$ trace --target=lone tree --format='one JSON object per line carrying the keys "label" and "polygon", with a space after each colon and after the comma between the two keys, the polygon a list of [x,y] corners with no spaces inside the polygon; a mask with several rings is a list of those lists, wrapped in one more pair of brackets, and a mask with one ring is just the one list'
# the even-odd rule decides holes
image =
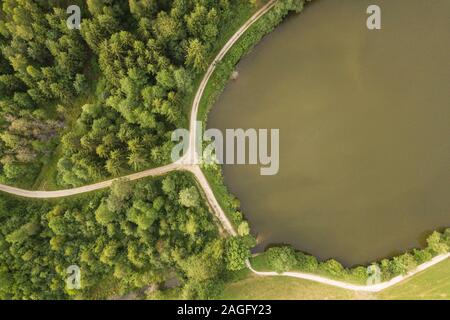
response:
{"label": "lone tree", "polygon": [[180,204],[186,207],[194,207],[198,206],[199,200],[199,194],[196,188],[194,187],[189,187],[191,188],[186,188],[180,191],[179,196],[179,200]]}
{"label": "lone tree", "polygon": [[286,246],[284,247],[276,247],[268,249],[266,253],[269,265],[273,270],[279,273],[285,272],[291,270],[295,266],[297,262],[294,249],[291,247]]}

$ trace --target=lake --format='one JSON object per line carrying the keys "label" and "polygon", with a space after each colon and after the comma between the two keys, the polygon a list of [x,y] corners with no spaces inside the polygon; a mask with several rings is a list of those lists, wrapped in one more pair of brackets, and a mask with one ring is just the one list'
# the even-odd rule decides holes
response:
{"label": "lake", "polygon": [[[241,207],[259,241],[257,250],[262,250],[271,244],[288,243],[321,259],[335,258],[347,266],[366,263],[424,245],[424,238],[433,230],[450,225],[450,0],[420,0],[373,1],[356,0],[316,0],[300,14],[290,16],[238,64],[239,78],[229,84],[209,115],[208,127],[221,129],[232,128],[280,128],[280,170],[276,176],[261,176],[257,165],[227,165],[223,166],[226,185],[241,201]],[[382,30],[368,30],[366,26],[366,9],[371,4],[380,5]]]}

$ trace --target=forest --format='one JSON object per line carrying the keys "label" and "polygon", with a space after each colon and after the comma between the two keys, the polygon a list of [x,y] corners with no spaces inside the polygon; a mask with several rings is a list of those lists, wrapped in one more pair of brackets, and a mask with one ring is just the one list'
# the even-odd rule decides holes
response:
{"label": "forest", "polygon": [[[249,255],[249,246],[254,240],[249,236],[226,238],[220,236],[221,231],[205,205],[200,192],[188,173],[173,173],[163,178],[142,180],[136,183],[118,180],[110,190],[57,201],[27,201],[0,195],[0,299],[98,299],[119,296],[152,284],[156,289],[167,280],[174,277],[181,283],[183,298],[198,299],[213,298],[220,293],[221,284],[226,273],[244,268],[246,259]],[[71,290],[66,287],[67,267],[77,265],[81,271],[81,290]]]}
{"label": "forest", "polygon": [[[251,9],[253,1],[225,0],[155,0],[101,0],[71,1],[81,7],[81,30],[71,29],[66,26],[68,1],[3,0],[0,10],[0,182],[27,187],[32,186],[41,169],[50,159],[57,144],[61,145],[61,156],[57,163],[58,182],[61,187],[78,186],[94,181],[167,163],[172,145],[170,135],[173,130],[187,125],[186,105],[197,79],[205,69],[221,35],[229,29],[239,12]],[[73,128],[68,127],[68,115],[73,114],[73,108],[79,109]],[[80,99],[85,102],[74,106],[74,101]]]}

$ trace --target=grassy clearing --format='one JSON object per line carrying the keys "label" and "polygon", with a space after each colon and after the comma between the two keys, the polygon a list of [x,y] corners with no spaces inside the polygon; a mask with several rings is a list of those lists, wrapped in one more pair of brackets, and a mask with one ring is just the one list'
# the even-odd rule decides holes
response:
{"label": "grassy clearing", "polygon": [[325,300],[332,299],[336,300],[361,299],[395,300],[414,299],[433,299],[450,300],[450,258],[398,284],[379,293],[374,293],[356,292],[342,289],[306,280],[287,277],[260,277],[250,274],[245,278],[241,280],[232,282],[227,284],[221,298],[226,299],[274,299],[278,300],[297,299]]}
{"label": "grassy clearing", "polygon": [[64,131],[60,135],[57,145],[53,152],[49,155],[38,176],[34,182],[32,188],[34,190],[55,190],[59,189],[57,181],[57,164],[59,160],[62,156],[62,147],[60,143],[60,139],[64,134],[72,129],[75,123],[81,112],[81,106],[87,103],[93,99],[90,97],[86,98],[84,97],[80,97],[75,100],[67,109],[65,120],[65,127]]}
{"label": "grassy clearing", "polygon": [[110,299],[114,297],[120,296],[120,288],[119,290],[120,285],[119,281],[112,276],[107,278],[106,278],[99,282],[99,284],[91,289],[86,295],[89,299],[94,300],[101,300]]}
{"label": "grassy clearing", "polygon": [[146,299],[151,300],[182,300],[182,296],[181,289],[179,288],[172,288],[160,291],[156,294],[146,297]]}
{"label": "grassy clearing", "polygon": [[317,283],[309,281],[286,277],[260,277],[252,275],[245,279],[227,285],[223,293],[221,299],[230,300],[234,299],[241,300],[249,299],[250,300],[259,299],[282,300],[295,300],[312,299],[316,300],[343,299],[355,299],[358,297],[354,292]]}
{"label": "grassy clearing", "polygon": [[91,63],[88,65],[89,72],[85,72],[88,76],[87,80],[89,85],[86,93],[77,97],[70,103],[65,106],[65,127],[63,131],[59,133],[58,141],[54,150],[47,158],[32,186],[32,190],[56,190],[60,189],[57,180],[57,164],[63,153],[62,146],[60,142],[61,137],[69,131],[74,130],[76,122],[81,113],[81,109],[83,105],[94,102],[96,98],[96,94],[97,84],[100,72],[97,64],[92,57]]}
{"label": "grassy clearing", "polygon": [[435,299],[450,300],[450,259],[446,259],[446,260],[426,270],[419,274],[414,276],[395,286],[387,289],[378,294],[378,299]]}

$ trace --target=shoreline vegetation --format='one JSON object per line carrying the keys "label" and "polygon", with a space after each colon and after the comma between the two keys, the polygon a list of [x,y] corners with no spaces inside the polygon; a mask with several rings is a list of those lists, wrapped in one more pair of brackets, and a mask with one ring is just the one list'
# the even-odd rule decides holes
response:
{"label": "shoreline vegetation", "polygon": [[371,277],[378,277],[377,282],[386,282],[398,276],[404,276],[418,267],[423,264],[430,261],[437,256],[444,255],[450,252],[450,228],[446,228],[442,233],[435,231],[427,238],[427,246],[423,249],[413,249],[402,254],[371,263],[367,266],[357,266],[346,268],[333,258],[322,262],[317,260],[314,256],[306,254],[297,250],[290,246],[285,246],[271,247],[264,252],[249,259],[254,270],[261,272],[270,271],[274,271],[280,274],[286,272],[299,272],[326,277],[332,280],[336,280],[359,285],[366,285]]}
{"label": "shoreline vegetation", "polygon": [[394,286],[377,293],[369,292],[356,292],[326,285],[319,283],[306,280],[283,276],[271,277],[260,277],[250,273],[243,275],[237,280],[227,284],[220,298],[226,300],[282,299],[283,300],[385,300],[436,300],[450,300],[450,259],[447,259],[409,278]]}

